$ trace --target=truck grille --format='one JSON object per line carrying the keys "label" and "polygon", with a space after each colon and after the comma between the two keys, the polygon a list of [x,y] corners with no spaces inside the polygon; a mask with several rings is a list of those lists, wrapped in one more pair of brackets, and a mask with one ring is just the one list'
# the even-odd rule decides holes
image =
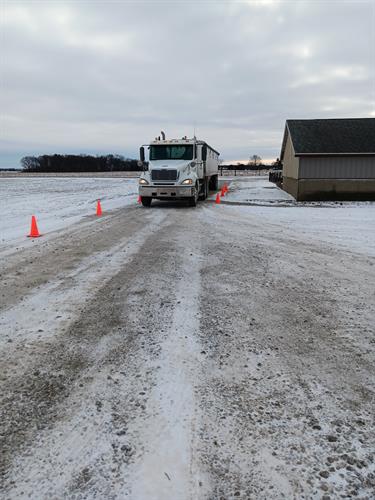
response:
{"label": "truck grille", "polygon": [[153,169],[151,172],[151,179],[154,181],[173,181],[177,180],[177,170],[161,169],[157,170]]}

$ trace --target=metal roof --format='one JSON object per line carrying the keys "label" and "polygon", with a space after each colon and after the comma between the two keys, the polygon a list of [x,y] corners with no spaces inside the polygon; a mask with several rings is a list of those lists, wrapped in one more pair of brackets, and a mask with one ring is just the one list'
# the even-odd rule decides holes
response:
{"label": "metal roof", "polygon": [[315,155],[323,156],[336,155],[375,155],[375,118],[349,118],[347,119],[337,119],[287,120],[285,128],[281,154],[281,159],[283,158],[288,132],[290,135],[296,156]]}

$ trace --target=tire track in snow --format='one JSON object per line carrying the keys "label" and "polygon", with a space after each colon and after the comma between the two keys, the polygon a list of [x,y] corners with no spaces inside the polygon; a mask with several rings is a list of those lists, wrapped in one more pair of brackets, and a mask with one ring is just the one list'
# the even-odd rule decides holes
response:
{"label": "tire track in snow", "polygon": [[0,276],[4,285],[1,295],[0,310],[4,310],[17,304],[27,296],[33,293],[35,288],[45,285],[63,273],[69,273],[77,267],[84,259],[92,257],[94,253],[109,251],[118,243],[127,239],[130,243],[144,226],[152,227],[158,216],[156,212],[146,212],[140,207],[134,206],[117,210],[107,214],[100,218],[93,216],[88,217],[68,228],[52,232],[39,239],[28,241],[29,246],[21,249],[12,247],[10,255],[0,252]]}
{"label": "tire track in snow", "polygon": [[177,240],[180,250],[184,249],[181,256],[182,266],[182,277],[176,289],[176,303],[170,328],[161,346],[161,355],[158,360],[159,370],[156,385],[149,396],[147,408],[148,417],[142,437],[144,452],[139,462],[134,464],[130,482],[132,500],[168,500],[198,498],[194,492],[198,478],[194,474],[194,447],[196,414],[195,389],[199,375],[200,346],[197,337],[199,327],[200,273],[200,249],[196,249],[197,239],[193,240],[192,235],[181,231]]}
{"label": "tire track in snow", "polygon": [[[71,321],[60,322],[60,318],[48,322],[43,341],[37,338],[28,338],[27,319],[20,314],[19,342],[5,343],[6,355],[0,362],[1,372],[0,386],[1,390],[0,419],[1,423],[0,440],[2,451],[0,458],[0,479],[5,477],[13,458],[25,444],[29,443],[40,430],[52,424],[56,418],[61,418],[61,408],[58,412],[55,407],[68,397],[74,385],[83,372],[99,361],[102,355],[100,346],[102,341],[121,320],[122,300],[117,304],[114,299],[112,281],[116,282],[116,277],[123,283],[122,276],[136,274],[136,270],[130,263],[137,258],[137,251],[147,243],[159,229],[165,218],[165,214],[157,213],[152,216],[153,226],[146,225],[128,246],[126,242],[116,246],[114,251],[123,246],[124,253],[116,256],[110,266],[108,262],[108,251],[88,257],[66,279],[68,285],[62,281],[61,286],[67,288],[66,297],[63,299],[58,286],[47,285],[37,294],[42,301],[52,292],[51,301],[52,309],[60,300],[65,300],[68,304],[60,304],[61,308],[72,308]],[[76,284],[76,289],[70,289],[71,278],[83,271]],[[17,314],[17,305],[12,310],[8,310],[8,324]],[[91,299],[87,296],[95,285],[94,295]],[[15,371],[12,357],[18,365]],[[31,295],[31,306],[35,305]],[[6,313],[2,320],[6,323]],[[87,281],[82,280],[86,273]]]}

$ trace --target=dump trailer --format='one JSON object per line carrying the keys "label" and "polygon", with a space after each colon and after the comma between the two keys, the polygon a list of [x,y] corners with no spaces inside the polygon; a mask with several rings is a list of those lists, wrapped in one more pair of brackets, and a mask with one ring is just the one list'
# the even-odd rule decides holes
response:
{"label": "dump trailer", "polygon": [[163,131],[161,136],[140,148],[140,160],[144,168],[139,180],[139,193],[142,206],[150,207],[153,199],[164,200],[187,200],[190,206],[195,207],[199,199],[205,200],[210,190],[218,190],[218,177],[219,153],[205,142],[196,138],[166,139]]}

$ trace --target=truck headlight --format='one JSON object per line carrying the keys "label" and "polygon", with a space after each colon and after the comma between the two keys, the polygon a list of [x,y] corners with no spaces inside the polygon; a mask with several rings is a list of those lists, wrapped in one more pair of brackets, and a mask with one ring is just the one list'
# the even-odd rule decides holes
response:
{"label": "truck headlight", "polygon": [[186,179],[180,184],[185,185],[192,185],[193,183],[192,179]]}
{"label": "truck headlight", "polygon": [[146,185],[150,183],[145,179],[144,178],[140,178],[139,180],[139,184],[142,185]]}

